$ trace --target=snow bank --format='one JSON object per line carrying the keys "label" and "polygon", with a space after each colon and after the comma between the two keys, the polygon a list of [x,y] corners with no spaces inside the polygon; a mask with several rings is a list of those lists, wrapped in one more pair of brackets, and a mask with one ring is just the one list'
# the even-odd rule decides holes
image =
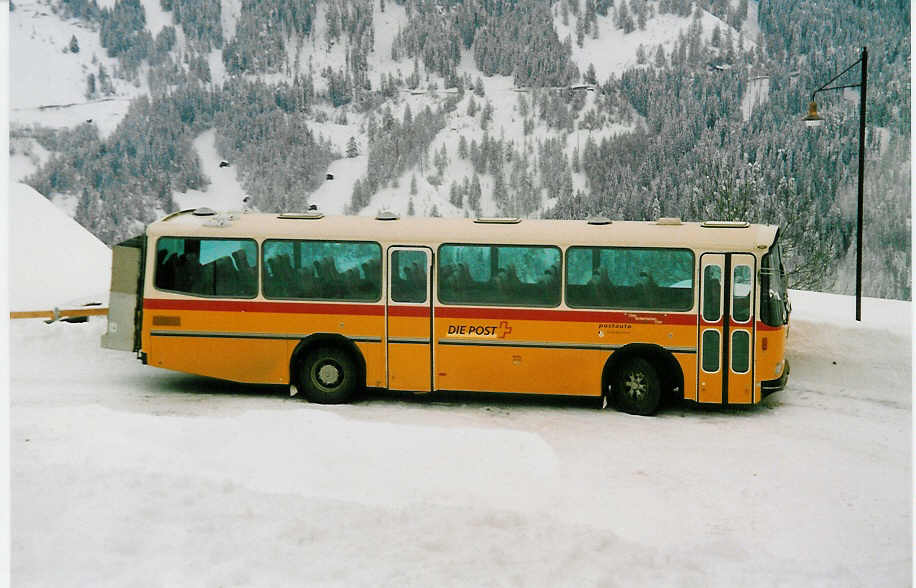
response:
{"label": "snow bank", "polygon": [[853,296],[796,290],[791,290],[790,299],[793,309],[792,319],[830,325],[834,327],[878,330],[891,332],[899,336],[909,336],[912,326],[912,305],[910,301],[889,300],[864,297],[862,301],[861,322],[855,321],[855,300]]}
{"label": "snow bank", "polygon": [[9,215],[9,260],[10,310],[40,310],[93,301],[107,303],[111,269],[111,252],[109,248],[30,186],[13,182],[10,186]]}

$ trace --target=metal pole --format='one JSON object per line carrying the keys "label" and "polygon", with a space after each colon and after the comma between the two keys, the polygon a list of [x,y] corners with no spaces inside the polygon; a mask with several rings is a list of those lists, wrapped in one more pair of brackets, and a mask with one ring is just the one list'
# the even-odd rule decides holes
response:
{"label": "metal pole", "polygon": [[860,114],[859,144],[858,179],[857,224],[856,282],[856,320],[861,322],[862,276],[863,224],[863,209],[865,154],[866,147],[865,140],[866,105],[867,83],[867,72],[868,56],[867,47],[863,47],[861,61]]}

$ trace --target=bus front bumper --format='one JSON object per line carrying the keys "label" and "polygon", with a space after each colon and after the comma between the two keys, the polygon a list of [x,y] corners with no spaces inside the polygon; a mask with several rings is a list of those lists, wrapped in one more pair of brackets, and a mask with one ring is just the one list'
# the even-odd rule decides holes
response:
{"label": "bus front bumper", "polygon": [[785,360],[784,368],[782,373],[778,378],[771,380],[761,382],[761,387],[764,398],[765,397],[773,393],[783,390],[787,383],[790,372],[789,360]]}

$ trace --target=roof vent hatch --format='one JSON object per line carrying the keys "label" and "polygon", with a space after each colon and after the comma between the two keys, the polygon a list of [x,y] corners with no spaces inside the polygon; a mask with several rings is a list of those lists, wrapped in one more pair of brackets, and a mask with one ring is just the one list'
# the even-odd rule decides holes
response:
{"label": "roof vent hatch", "polygon": [[475,223],[484,224],[517,224],[521,222],[521,219],[517,217],[477,217],[474,221]]}
{"label": "roof vent hatch", "polygon": [[751,225],[746,221],[727,221],[716,220],[712,221],[705,221],[700,225],[705,228],[747,228]]}
{"label": "roof vent hatch", "polygon": [[312,220],[317,220],[324,217],[323,213],[316,210],[315,211],[301,212],[285,212],[278,215],[278,219]]}

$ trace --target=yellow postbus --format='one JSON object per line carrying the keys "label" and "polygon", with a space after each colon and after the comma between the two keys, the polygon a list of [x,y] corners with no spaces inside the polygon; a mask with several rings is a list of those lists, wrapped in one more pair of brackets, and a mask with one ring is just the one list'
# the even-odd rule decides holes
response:
{"label": "yellow postbus", "polygon": [[790,370],[785,355],[789,315],[785,273],[780,258],[777,227],[735,222],[692,223],[666,217],[657,221],[469,219],[327,216],[317,212],[272,214],[195,209],[172,214],[148,226],[144,234],[115,247],[108,328],[102,346],[135,351],[144,364],[239,382],[281,384],[319,404],[345,402],[364,387],[413,392],[478,392],[602,397],[630,414],[653,414],[667,394],[704,404],[749,405],[784,387]]}

